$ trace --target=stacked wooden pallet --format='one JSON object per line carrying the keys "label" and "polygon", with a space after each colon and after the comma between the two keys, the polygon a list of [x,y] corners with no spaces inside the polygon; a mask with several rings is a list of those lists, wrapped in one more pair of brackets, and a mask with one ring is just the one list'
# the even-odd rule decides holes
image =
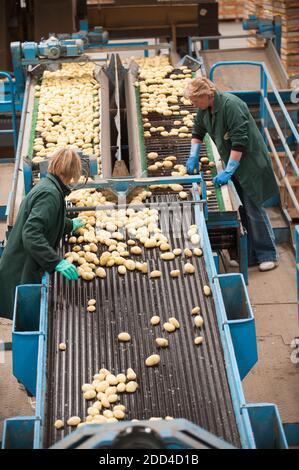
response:
{"label": "stacked wooden pallet", "polygon": [[[276,16],[280,16],[282,20],[282,31],[281,54],[282,61],[290,77],[291,77],[299,73],[299,0],[249,0],[245,2],[245,13],[246,17],[253,14],[261,18],[273,19]],[[250,46],[262,45],[262,42],[257,43],[257,41],[253,39],[249,39],[248,42]]]}
{"label": "stacked wooden pallet", "polygon": [[243,19],[244,11],[244,6],[245,0],[217,0],[219,5],[219,19]]}

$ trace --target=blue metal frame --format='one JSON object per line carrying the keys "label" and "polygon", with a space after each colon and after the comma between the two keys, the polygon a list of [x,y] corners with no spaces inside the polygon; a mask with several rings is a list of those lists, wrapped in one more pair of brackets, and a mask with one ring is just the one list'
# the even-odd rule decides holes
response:
{"label": "blue metal frame", "polygon": [[[258,407],[266,414],[265,407],[273,407],[273,405],[246,405],[240,378],[240,369],[243,374],[250,369],[250,362],[253,363],[253,353],[250,354],[249,360],[241,356],[243,349],[232,334],[235,325],[240,326],[242,338],[250,329],[250,324],[254,321],[245,287],[241,275],[236,275],[237,284],[242,283],[243,295],[246,299],[246,306],[247,322],[228,318],[223,297],[223,284],[229,285],[232,275],[226,275],[218,276],[216,269],[208,235],[203,208],[205,201],[201,200],[198,192],[194,192],[194,200],[199,203],[194,206],[195,221],[201,235],[204,257],[209,283],[211,287],[226,366],[226,371],[230,388],[233,406],[241,442],[242,448],[256,448],[255,436],[252,423],[256,422],[250,417],[250,411],[253,406]],[[33,359],[27,358],[27,364],[33,361],[37,364],[36,373],[36,417],[13,418],[5,422],[3,442],[3,447],[22,447],[22,442],[18,443],[16,437],[20,438],[19,429],[22,425],[24,434],[21,439],[26,442],[26,447],[41,448],[43,440],[44,406],[46,390],[46,359],[48,304],[45,280],[43,277],[43,284],[36,286],[18,286],[19,290],[30,288],[34,290],[39,289],[41,301],[38,309],[39,317],[35,319],[35,324],[38,324],[38,346]],[[280,433],[280,440],[273,442],[273,445],[285,448],[287,446],[278,412],[276,413],[275,430],[273,428],[273,421],[265,423],[272,427],[267,432],[271,435],[275,434],[277,427]],[[18,309],[21,305],[15,300],[14,328],[21,325],[17,321],[18,314],[22,320],[22,314]],[[28,353],[28,349],[21,344],[26,339],[24,331],[22,337],[16,339],[20,344],[15,354],[22,350],[24,355]],[[16,366],[17,377],[28,383],[27,372]],[[124,184],[132,184],[132,180],[119,180],[115,187],[125,189]],[[23,320],[32,321],[28,316],[28,301],[24,304]],[[133,181],[140,186],[146,186],[150,183],[146,178]],[[92,186],[100,189],[107,187],[108,181],[102,185],[97,183]],[[193,176],[196,181],[201,180],[200,176]],[[254,338],[251,332],[250,337],[253,342]],[[25,360],[19,357],[15,361]],[[163,178],[165,183],[167,185],[167,178]],[[31,430],[34,424],[34,431]],[[231,303],[235,309],[235,304]],[[252,348],[256,348],[256,343]]]}
{"label": "blue metal frame", "polygon": [[241,380],[245,377],[255,364],[258,358],[254,317],[245,283],[242,274],[227,274],[218,276],[224,303],[233,343],[237,362]]}
{"label": "blue metal frame", "polygon": [[[209,77],[212,81],[213,79],[215,69],[221,66],[234,65],[234,66],[245,65],[251,65],[260,68],[260,115],[262,126],[262,132],[266,145],[269,146],[265,137],[264,128],[268,126],[269,118],[271,118],[273,123],[275,126],[279,135],[282,145],[288,160],[291,165],[296,177],[299,178],[299,169],[290,149],[286,139],[279,127],[268,99],[268,84],[270,84],[276,99],[292,134],[294,142],[299,146],[299,134],[285,106],[264,62],[250,61],[220,61],[211,66]],[[278,125],[279,131],[277,128]]]}
{"label": "blue metal frame", "polygon": [[[13,134],[13,141],[14,151],[16,151],[17,145],[17,123],[16,118],[15,95],[15,83],[12,77],[9,73],[0,71],[0,78],[3,78],[7,81],[5,86],[5,81],[0,81],[1,86],[3,83],[3,88],[4,100],[0,102],[0,106],[5,104],[6,112],[11,113],[12,128],[8,129],[0,130],[0,134]],[[1,87],[0,90],[1,92]]]}
{"label": "blue metal frame", "polygon": [[295,239],[296,257],[296,273],[297,291],[297,306],[298,322],[299,320],[299,225],[296,225],[295,228]]}
{"label": "blue metal frame", "polygon": [[247,39],[251,37],[258,38],[262,38],[266,40],[272,40],[277,51],[280,56],[281,49],[281,37],[282,31],[281,22],[281,18],[277,16],[274,19],[274,21],[269,19],[259,18],[251,14],[248,19],[243,21],[242,25],[244,30],[254,29],[258,30],[258,34],[243,34],[223,36],[221,35],[204,36],[188,37],[188,52],[192,57],[193,51],[193,43],[197,41],[201,41],[202,50],[209,50],[209,41],[214,40],[236,39],[241,38],[245,38]]}
{"label": "blue metal frame", "polygon": [[[149,421],[143,421],[141,426],[149,427],[157,432],[160,436],[166,449],[192,449],[202,447],[202,448],[223,449],[236,449],[230,444],[191,422],[182,418],[169,421],[161,420],[157,422]],[[120,432],[124,431],[128,426],[133,427],[140,426],[140,423],[135,423],[125,421],[107,426],[96,425],[94,424],[84,426],[84,427],[73,432],[60,441],[53,445],[51,449],[98,449],[109,448],[114,440]],[[178,453],[177,457],[182,457]]]}
{"label": "blue metal frame", "polygon": [[[11,198],[11,192],[10,192],[7,199],[7,203],[3,205],[0,205],[0,220],[4,221],[7,219],[7,215],[9,211]],[[12,163],[14,163],[14,159],[0,159],[0,174],[1,172],[1,164]]]}

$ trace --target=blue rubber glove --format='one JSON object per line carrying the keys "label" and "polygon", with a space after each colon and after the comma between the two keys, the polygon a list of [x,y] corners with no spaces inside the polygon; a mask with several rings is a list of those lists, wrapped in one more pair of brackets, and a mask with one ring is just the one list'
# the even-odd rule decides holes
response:
{"label": "blue rubber glove", "polygon": [[79,218],[76,218],[72,219],[72,231],[74,232],[78,229],[85,226],[85,221],[84,223],[83,219]]}
{"label": "blue rubber glove", "polygon": [[240,164],[238,161],[230,159],[224,171],[220,172],[218,175],[213,178],[213,183],[217,186],[219,186],[226,185],[233,175],[239,166]]}
{"label": "blue rubber glove", "polygon": [[193,144],[192,143],[191,146],[189,157],[186,163],[186,166],[188,174],[193,175],[194,173],[194,169],[196,169],[198,174],[199,172],[199,157],[201,146],[203,144],[197,143]]}
{"label": "blue rubber glove", "polygon": [[74,265],[72,265],[69,261],[65,260],[61,260],[57,265],[55,268],[55,271],[59,272],[63,275],[69,280],[77,280],[78,278],[78,274],[76,269]]}

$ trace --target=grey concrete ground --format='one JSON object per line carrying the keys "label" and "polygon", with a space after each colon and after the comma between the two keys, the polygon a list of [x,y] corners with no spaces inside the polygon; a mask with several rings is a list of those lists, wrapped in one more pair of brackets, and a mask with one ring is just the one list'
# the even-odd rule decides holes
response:
{"label": "grey concrete ground", "polygon": [[21,389],[17,381],[12,374],[12,355],[11,351],[3,351],[3,342],[11,342],[11,335],[12,321],[0,318],[0,340],[1,344],[0,359],[0,441],[2,440],[3,420],[10,417],[19,416],[28,416],[34,414],[34,413],[28,401],[27,393]]}
{"label": "grey concrete ground", "polygon": [[244,392],[247,402],[264,402],[275,403],[278,407],[283,423],[290,423],[299,422],[299,402],[298,398],[299,382],[299,363],[295,364],[290,359],[292,351],[291,342],[294,337],[299,335],[296,285],[295,260],[290,248],[286,245],[279,245],[280,263],[276,269],[267,273],[260,273],[257,268],[250,268],[249,279],[249,293],[255,317],[259,361],[243,381]]}

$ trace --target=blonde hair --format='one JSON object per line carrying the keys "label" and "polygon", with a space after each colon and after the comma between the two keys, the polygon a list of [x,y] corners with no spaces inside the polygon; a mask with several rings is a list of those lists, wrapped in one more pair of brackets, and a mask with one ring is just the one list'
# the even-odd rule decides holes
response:
{"label": "blonde hair", "polygon": [[81,160],[79,156],[74,149],[68,148],[60,148],[52,154],[51,161],[48,168],[48,172],[57,176],[69,184],[72,180],[76,183],[79,179],[82,171]]}
{"label": "blonde hair", "polygon": [[188,99],[192,101],[192,99],[195,99],[203,95],[213,96],[216,92],[216,88],[213,82],[207,78],[205,77],[200,77],[190,80],[184,92],[184,96]]}

